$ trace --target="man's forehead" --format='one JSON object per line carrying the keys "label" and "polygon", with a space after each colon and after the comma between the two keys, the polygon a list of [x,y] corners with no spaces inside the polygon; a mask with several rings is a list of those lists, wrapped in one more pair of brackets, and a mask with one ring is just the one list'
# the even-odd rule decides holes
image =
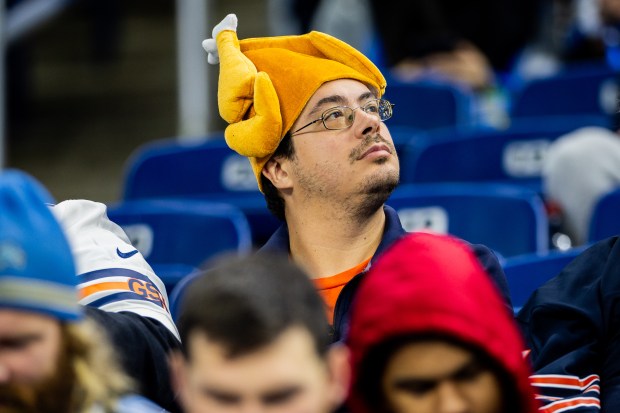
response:
{"label": "man's forehead", "polygon": [[[186,343],[188,356],[188,362],[193,370],[200,372],[201,369],[207,370],[214,375],[231,378],[238,376],[245,376],[250,377],[254,375],[263,377],[265,369],[271,372],[271,376],[284,378],[307,374],[311,375],[321,374],[326,368],[326,359],[317,353],[315,344],[309,332],[303,328],[291,327],[269,343],[255,349],[251,349],[233,357],[230,357],[230,350],[223,344],[209,338],[207,334],[201,331],[197,331],[190,334]],[[300,373],[300,369],[307,370]]]}
{"label": "man's forehead", "polygon": [[60,321],[50,316],[44,314],[31,311],[4,307],[0,307],[0,332],[6,330],[16,332],[14,331],[25,329],[32,327],[39,327],[43,325],[49,325],[53,324],[60,325]]}
{"label": "man's forehead", "polygon": [[335,96],[350,101],[355,101],[361,99],[369,94],[372,96],[377,96],[365,84],[359,81],[350,79],[339,79],[337,80],[327,82],[320,86],[309,100],[307,107],[315,105],[322,100]]}
{"label": "man's forehead", "polygon": [[221,397],[270,399],[291,392],[298,392],[313,386],[325,386],[329,380],[326,361],[318,355],[309,336],[294,334],[284,335],[283,340],[279,340],[255,351],[230,358],[222,345],[209,340],[206,334],[189,335],[189,358],[188,362],[190,375],[195,384],[202,388],[204,392]]}
{"label": "man's forehead", "polygon": [[390,361],[391,369],[395,377],[399,377],[411,379],[439,379],[448,378],[463,369],[478,363],[477,357],[470,351],[460,346],[440,341],[431,340],[406,344],[394,353]]}

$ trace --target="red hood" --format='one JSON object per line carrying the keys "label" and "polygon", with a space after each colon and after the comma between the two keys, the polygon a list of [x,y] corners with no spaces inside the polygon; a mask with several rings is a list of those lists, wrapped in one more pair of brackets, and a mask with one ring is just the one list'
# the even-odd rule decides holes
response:
{"label": "red hood", "polygon": [[[514,378],[525,406],[522,413],[535,413],[538,406],[529,382],[530,368],[523,358],[524,344],[518,328],[495,287],[477,259],[465,243],[455,238],[424,233],[412,233],[394,244],[374,265],[362,283],[353,304],[351,320],[347,343],[351,350],[353,377],[357,377],[361,361],[370,348],[389,337],[406,333],[424,332],[445,334],[480,348],[496,360]],[[353,413],[368,413],[353,385],[351,390],[350,407]]]}

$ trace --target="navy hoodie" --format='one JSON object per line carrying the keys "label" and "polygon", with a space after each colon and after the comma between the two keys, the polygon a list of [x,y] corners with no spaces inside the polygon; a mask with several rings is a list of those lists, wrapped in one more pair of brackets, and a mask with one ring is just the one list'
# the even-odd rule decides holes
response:
{"label": "navy hoodie", "polygon": [[[386,205],[384,209],[386,219],[384,233],[380,244],[372,258],[368,267],[361,273],[355,276],[345,285],[337,299],[335,306],[333,323],[334,331],[333,341],[339,341],[345,336],[348,323],[348,317],[352,301],[360,283],[369,269],[375,262],[377,258],[397,240],[408,233],[403,228],[397,213],[394,209]],[[508,308],[512,308],[507,282],[502,268],[496,256],[488,247],[478,244],[470,244],[472,250],[480,262],[497,286]],[[286,223],[279,228],[258,252],[279,253],[289,253],[289,235]]]}
{"label": "navy hoodie", "polygon": [[572,413],[601,412],[616,413],[620,411],[620,243],[617,236],[596,243],[568,264],[560,274],[537,289],[518,314],[517,318],[525,334],[534,370],[532,381],[537,388],[541,398],[546,404],[543,412],[567,412]]}

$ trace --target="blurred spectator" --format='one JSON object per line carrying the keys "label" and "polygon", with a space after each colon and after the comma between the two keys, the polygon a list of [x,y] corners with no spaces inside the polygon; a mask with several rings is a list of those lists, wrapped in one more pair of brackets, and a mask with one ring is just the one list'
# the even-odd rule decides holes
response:
{"label": "blurred spectator", "polygon": [[[557,211],[559,231],[569,236],[573,245],[580,245],[587,242],[591,216],[595,204],[601,195],[620,185],[620,138],[617,133],[620,129],[619,117],[617,113],[613,131],[595,126],[580,128],[557,139],[549,148],[543,169],[543,191],[552,210]],[[555,0],[547,4],[546,20],[540,37],[524,55],[516,72],[519,78],[527,80],[535,77],[548,76],[563,68],[578,67],[584,65],[606,66],[615,71],[620,70],[620,0]]]}
{"label": "blurred spectator", "polygon": [[301,33],[301,23],[298,18],[293,9],[294,0],[267,0],[267,20],[270,36],[294,35]]}
{"label": "blurred spectator", "polygon": [[[449,0],[416,0],[402,3],[377,0],[291,0],[303,30],[319,29],[346,41],[362,51],[380,67],[385,67],[384,73],[398,81],[409,82],[428,80],[442,83],[446,82],[475,91],[470,122],[475,125],[503,128],[508,124],[509,100],[505,84],[522,50],[535,38],[542,0],[477,0],[473,2],[460,2]],[[355,13],[355,19],[344,17]]]}
{"label": "blurred spectator", "polygon": [[300,34],[315,30],[330,34],[358,49],[363,50],[369,46],[373,35],[373,23],[368,0],[268,0],[268,21],[270,28],[270,34],[274,36]]}
{"label": "blurred spectator", "polygon": [[78,412],[95,411],[118,412],[162,412],[161,408],[132,393],[132,381],[123,371],[102,329],[85,314],[84,308],[78,304],[78,289],[72,252],[60,226],[46,205],[51,196],[35,181],[21,172],[10,171],[0,174],[0,291],[0,410],[12,412]]}
{"label": "blurred spectator", "polygon": [[388,412],[405,413],[465,412],[476,413],[537,413],[537,403],[528,379],[531,370],[521,354],[525,347],[517,326],[487,274],[466,244],[452,237],[422,233],[412,233],[398,241],[377,261],[362,284],[352,310],[350,328],[346,342],[351,351],[353,382],[349,403],[352,413]]}
{"label": "blurred spectator", "polygon": [[567,134],[559,138],[551,144],[545,157],[542,174],[544,195],[548,202],[559,207],[560,221],[559,230],[570,237],[573,245],[580,245],[587,242],[591,217],[595,204],[600,197],[620,185],[620,138],[618,132],[599,127],[584,127]]}
{"label": "blurred spectator", "polygon": [[346,349],[341,345],[330,346],[329,330],[323,303],[308,276],[292,263],[287,256],[254,256],[247,258],[222,259],[214,264],[214,268],[192,281],[182,301],[178,324],[183,344],[183,352],[176,351],[170,356],[175,385],[186,413],[243,411],[328,413],[340,405],[345,397],[349,379]]}
{"label": "blurred spectator", "polygon": [[620,0],[572,0],[573,20],[569,26],[559,55],[564,61],[605,60],[609,48],[617,48],[620,44]]}
{"label": "blurred spectator", "polygon": [[545,412],[586,413],[615,413],[620,411],[620,309],[618,303],[620,296],[620,242],[616,236],[598,242],[583,252],[563,269],[561,273],[536,290],[519,313],[517,318],[525,334],[534,371],[532,382],[545,405],[541,411]]}
{"label": "blurred spectator", "polygon": [[464,2],[448,0],[417,0],[405,2],[387,2],[379,0],[371,0],[372,14],[383,49],[385,62],[397,78],[408,81],[424,76],[438,76],[467,85],[476,90],[494,85],[494,73],[509,72],[516,56],[533,37],[540,8],[538,0],[480,0]]}
{"label": "blurred spectator", "polygon": [[579,63],[603,63],[616,70],[620,69],[620,0],[554,0],[544,3],[538,25],[537,37],[525,50],[515,67],[515,73],[521,79],[527,80],[538,77],[543,77],[552,75],[562,68]]}

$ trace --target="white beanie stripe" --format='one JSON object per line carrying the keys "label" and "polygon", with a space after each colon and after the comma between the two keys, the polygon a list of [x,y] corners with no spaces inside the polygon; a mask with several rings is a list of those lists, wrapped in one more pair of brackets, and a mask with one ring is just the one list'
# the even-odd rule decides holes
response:
{"label": "white beanie stripe", "polygon": [[69,313],[79,313],[77,301],[78,297],[75,286],[67,285],[31,278],[5,276],[0,279],[0,301],[5,304],[12,303],[17,306],[45,308],[53,308],[59,311]]}

